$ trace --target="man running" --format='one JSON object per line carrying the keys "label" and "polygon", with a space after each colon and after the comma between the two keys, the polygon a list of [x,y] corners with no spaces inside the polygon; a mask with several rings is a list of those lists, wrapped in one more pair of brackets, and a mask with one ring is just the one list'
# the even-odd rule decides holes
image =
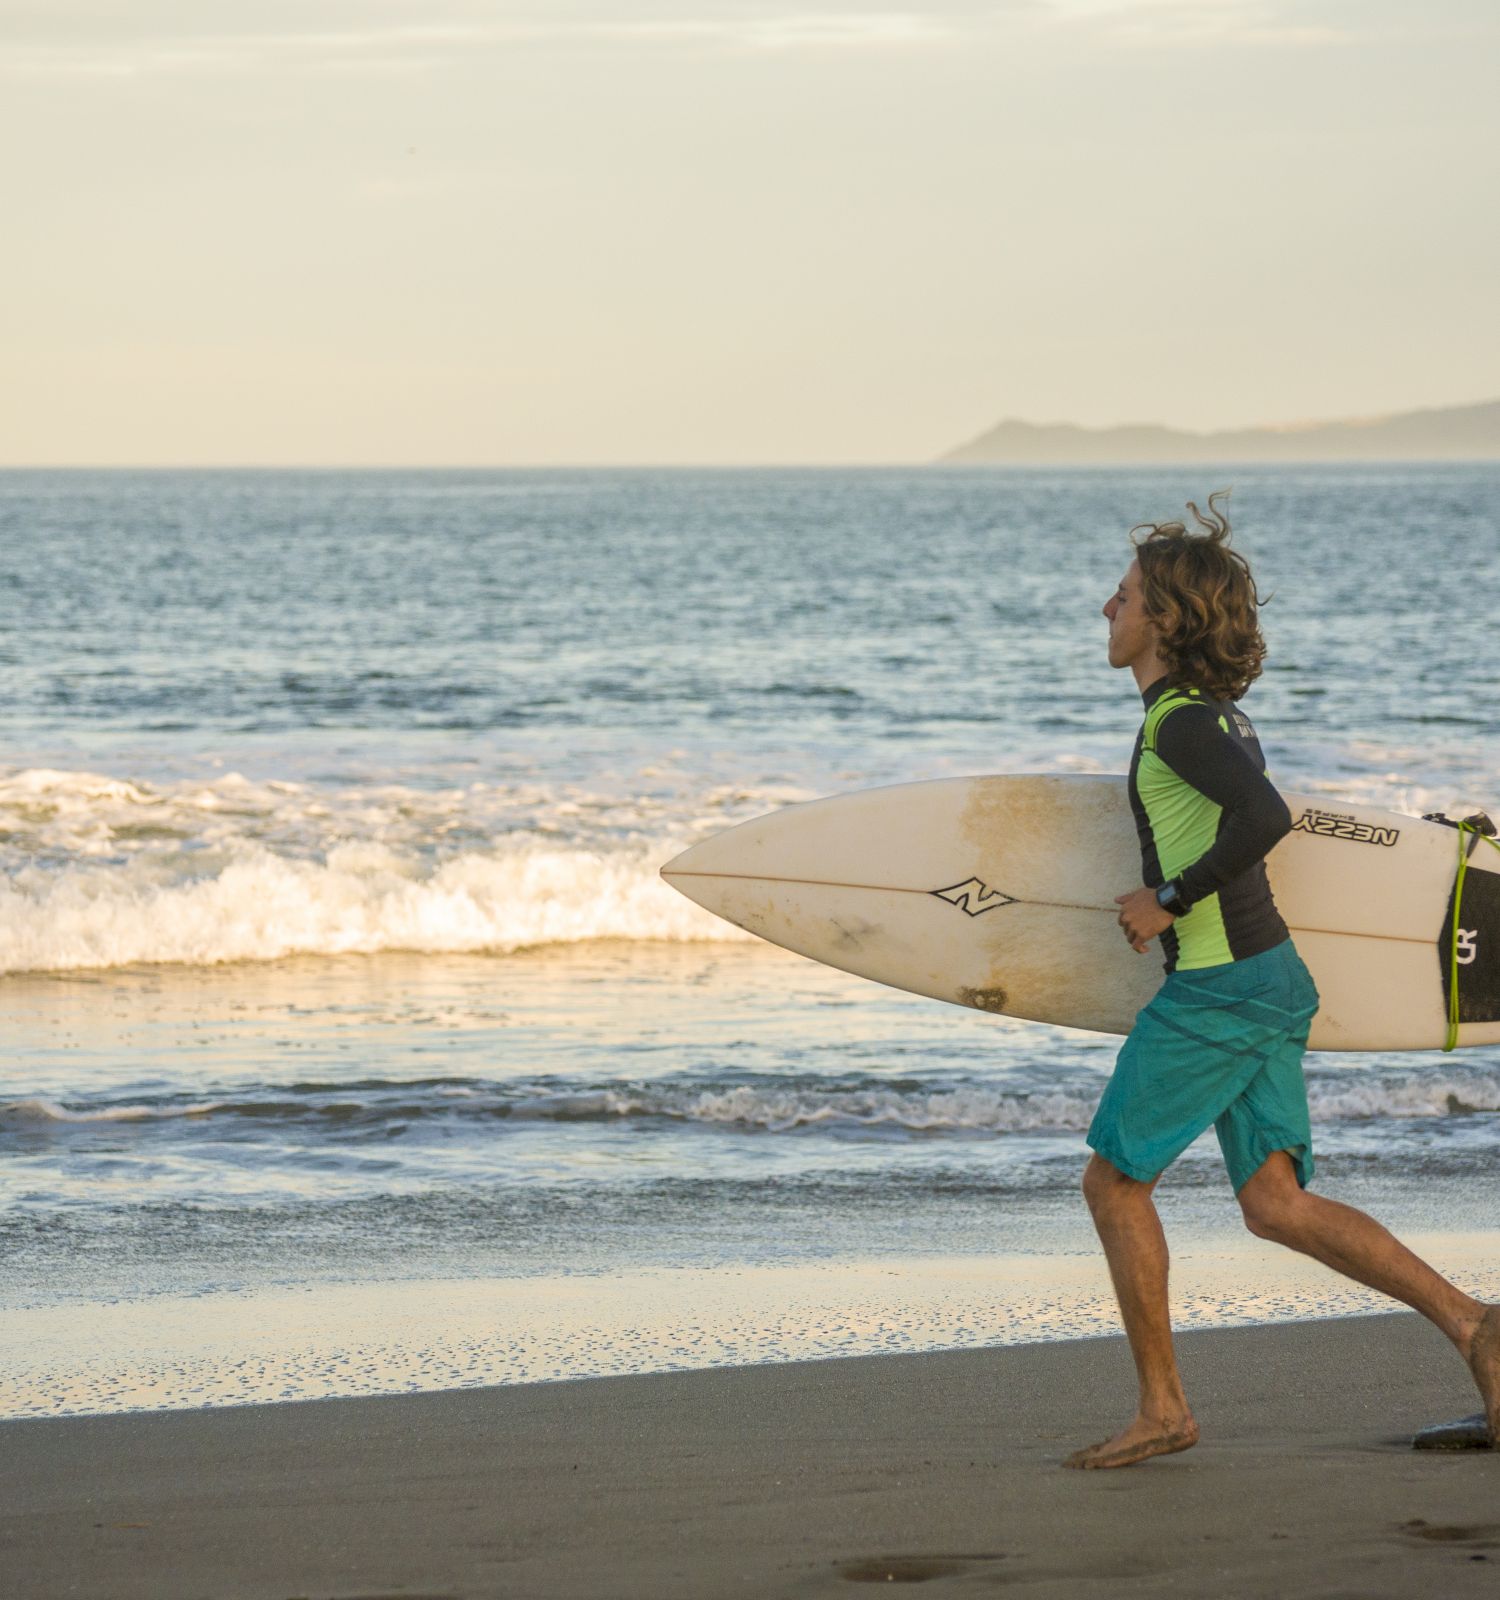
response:
{"label": "man running", "polygon": [[1179,522],[1153,525],[1103,612],[1110,622],[1108,662],[1132,670],[1146,713],[1131,762],[1128,789],[1140,839],[1144,886],[1117,898],[1120,927],[1137,953],[1159,936],[1168,976],[1127,1037],[1086,1138],[1093,1151],[1082,1184],[1109,1266],[1139,1378],[1139,1413],[1121,1433],[1068,1457],[1067,1466],[1108,1469],[1192,1447],[1199,1437],[1173,1353],[1168,1304],[1168,1249],[1151,1193],[1163,1170],[1213,1124],[1248,1228],[1412,1306],[1441,1328],[1463,1356],[1482,1394],[1492,1444],[1500,1442],[1500,1307],[1487,1307],[1454,1287],[1365,1213],[1306,1191],[1314,1166],[1301,1060],[1319,996],[1270,894],[1263,857],[1292,826],[1288,808],[1268,779],[1254,729],[1235,703],[1260,674],[1266,649],[1257,620],[1258,595],[1246,559],[1228,546],[1229,525],[1210,495],[1207,517],[1189,502],[1199,533]]}

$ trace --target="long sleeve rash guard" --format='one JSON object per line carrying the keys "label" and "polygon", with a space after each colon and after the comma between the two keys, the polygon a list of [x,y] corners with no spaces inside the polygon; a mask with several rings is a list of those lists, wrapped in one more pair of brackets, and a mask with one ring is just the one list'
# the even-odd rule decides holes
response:
{"label": "long sleeve rash guard", "polygon": [[1273,947],[1289,937],[1268,885],[1263,857],[1291,827],[1290,811],[1265,774],[1263,757],[1253,726],[1232,701],[1218,701],[1196,689],[1170,686],[1163,678],[1143,692],[1145,718],[1133,752],[1128,788],[1140,842],[1144,883],[1153,888],[1175,877],[1186,909],[1161,935],[1166,972],[1238,961]]}

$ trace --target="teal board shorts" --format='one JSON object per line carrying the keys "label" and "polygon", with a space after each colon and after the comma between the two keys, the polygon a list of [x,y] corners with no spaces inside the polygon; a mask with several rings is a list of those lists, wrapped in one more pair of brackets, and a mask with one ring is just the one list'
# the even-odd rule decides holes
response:
{"label": "teal board shorts", "polygon": [[1292,1157],[1300,1187],[1306,1187],[1314,1172],[1308,1103],[1301,1062],[1320,996],[1290,938],[1271,949],[1231,963],[1172,972],[1139,1015],[1121,1050],[1086,1137],[1089,1146],[1127,1176],[1150,1183],[1213,1124],[1236,1195],[1272,1152],[1285,1149]]}

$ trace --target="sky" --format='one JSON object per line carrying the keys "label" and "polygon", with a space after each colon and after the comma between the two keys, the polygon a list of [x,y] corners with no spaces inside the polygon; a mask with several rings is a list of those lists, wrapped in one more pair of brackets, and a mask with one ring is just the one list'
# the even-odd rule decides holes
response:
{"label": "sky", "polygon": [[1007,417],[1101,425],[1153,421],[1196,430],[1371,414],[1500,398],[1500,95],[1500,7],[1491,0],[379,0],[0,0],[0,128],[6,167],[0,251],[0,464],[349,465],[883,464],[927,461]]}

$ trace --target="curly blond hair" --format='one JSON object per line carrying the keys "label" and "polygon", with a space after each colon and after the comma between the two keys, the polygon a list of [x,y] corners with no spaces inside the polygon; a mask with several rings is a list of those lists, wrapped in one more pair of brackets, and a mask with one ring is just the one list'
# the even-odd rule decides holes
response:
{"label": "curly blond hair", "polygon": [[[1190,533],[1183,522],[1141,523],[1129,529],[1141,569],[1144,606],[1160,634],[1160,652],[1172,683],[1196,687],[1217,699],[1238,700],[1261,673],[1267,648],[1256,617],[1261,600],[1246,559],[1229,545],[1230,523],[1215,505],[1231,491],[1210,493],[1206,517],[1192,501],[1186,504],[1203,533]],[[1142,541],[1133,537],[1141,529],[1150,530]]]}

